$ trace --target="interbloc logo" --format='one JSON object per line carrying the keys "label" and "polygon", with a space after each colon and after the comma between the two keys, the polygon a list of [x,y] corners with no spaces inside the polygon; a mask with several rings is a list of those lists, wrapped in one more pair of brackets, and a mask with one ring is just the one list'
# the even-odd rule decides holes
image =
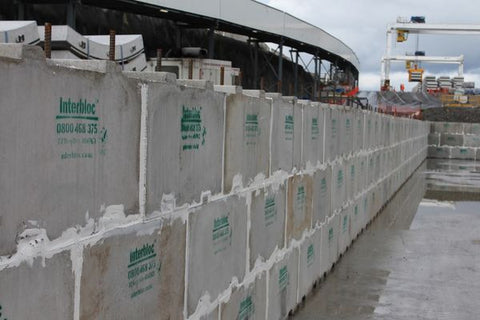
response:
{"label": "interbloc logo", "polygon": [[180,122],[181,128],[182,147],[182,151],[189,150],[198,150],[201,146],[205,145],[207,132],[206,128],[202,124],[202,119],[201,115],[202,107],[188,107],[184,105],[182,107],[182,114]]}

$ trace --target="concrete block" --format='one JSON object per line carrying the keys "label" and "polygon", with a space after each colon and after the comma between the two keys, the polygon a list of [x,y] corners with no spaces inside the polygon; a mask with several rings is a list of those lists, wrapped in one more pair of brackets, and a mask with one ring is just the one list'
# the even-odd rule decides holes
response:
{"label": "concrete block", "polygon": [[321,229],[315,232],[312,236],[306,238],[300,247],[299,264],[298,295],[298,303],[300,303],[305,296],[312,290],[314,282],[321,277],[320,259],[321,257],[320,251],[321,245]]}
{"label": "concrete block", "polygon": [[161,209],[163,195],[174,195],[177,207],[194,201],[199,202],[202,191],[209,191],[213,194],[221,193],[224,114],[224,94],[208,90],[149,82],[142,87],[144,93],[148,111],[147,128],[147,193],[147,213]]}
{"label": "concrete block", "polygon": [[339,117],[339,111],[331,108],[326,110],[325,117],[326,115],[326,127],[325,144],[325,148],[329,147],[328,148],[328,160],[331,161],[335,159],[339,154],[340,147],[339,146],[341,125]]}
{"label": "concrete block", "polygon": [[302,148],[303,136],[303,109],[310,104],[298,103],[298,102],[294,104],[294,122],[293,126],[294,130],[293,135],[293,167],[299,169],[305,167],[305,163],[302,163],[302,152],[303,146]]}
{"label": "concrete block", "polygon": [[272,125],[271,150],[271,171],[272,173],[278,170],[283,170],[287,172],[291,172],[293,165],[294,119],[293,104],[283,100],[284,99],[273,99],[272,104]]}
{"label": "concrete block", "polygon": [[334,262],[336,262],[338,258],[338,242],[340,226],[340,221],[339,214],[335,214],[329,218],[327,222],[322,228],[321,252],[320,265],[320,273],[323,274],[329,271]]}
{"label": "concrete block", "polygon": [[440,134],[436,133],[430,133],[428,136],[428,145],[440,146]]}
{"label": "concrete block", "polygon": [[471,160],[475,160],[476,154],[476,148],[466,147],[452,147],[451,149],[450,158],[452,159]]}
{"label": "concrete block", "polygon": [[464,128],[465,134],[480,135],[480,124],[478,123],[464,123]]}
{"label": "concrete block", "polygon": [[339,215],[340,223],[340,228],[338,232],[339,236],[338,244],[339,248],[339,254],[343,254],[346,250],[346,248],[350,245],[351,241],[352,226],[351,219],[352,206],[348,206],[341,211]]}
{"label": "concrete block", "polygon": [[266,313],[267,287],[266,289],[267,282],[266,280],[267,276],[266,272],[262,272],[252,282],[241,287],[234,287],[229,300],[221,305],[221,319],[231,319],[246,320],[265,319]]}
{"label": "concrete block", "polygon": [[38,226],[46,229],[49,239],[55,239],[67,228],[77,225],[84,225],[86,213],[92,218],[102,216],[101,208],[113,204],[124,204],[125,214],[138,213],[138,155],[140,136],[140,96],[135,85],[125,78],[114,63],[105,63],[109,67],[106,73],[47,65],[41,48],[24,46],[22,60],[14,62],[0,58],[0,94],[1,98],[0,119],[0,196],[0,255],[11,253],[16,249],[15,236],[28,226],[28,221],[36,221]]}
{"label": "concrete block", "polygon": [[351,240],[355,239],[363,226],[364,220],[364,216],[362,213],[362,201],[363,197],[361,196],[360,196],[353,201],[351,209],[351,217],[350,238]]}
{"label": "concrete block", "polygon": [[441,134],[440,143],[441,146],[463,146],[463,140],[464,136],[460,134],[456,134],[444,133],[446,134]]}
{"label": "concrete block", "polygon": [[446,159],[450,158],[451,147],[439,147],[429,146],[428,149],[428,157],[431,158],[441,158]]}
{"label": "concrete block", "polygon": [[205,315],[204,315],[199,318],[201,320],[218,320],[219,318],[219,307],[217,306],[213,311]]}
{"label": "concrete block", "polygon": [[152,233],[145,235],[138,235],[136,230],[110,236],[93,246],[87,246],[84,250],[80,297],[80,319],[183,319],[186,225],[180,218],[172,221],[165,220],[163,224],[157,223],[149,223],[142,228],[152,228]]}
{"label": "concrete block", "polygon": [[345,173],[346,195],[346,200],[348,201],[352,199],[356,193],[357,179],[358,171],[356,158],[351,157],[351,158],[346,159],[345,164]]}
{"label": "concrete block", "polygon": [[252,192],[252,196],[250,213],[251,225],[249,242],[250,250],[250,268],[253,268],[256,260],[260,257],[265,261],[269,259],[276,247],[280,249],[284,246],[285,223],[286,209],[286,197],[285,184],[277,186],[270,186]]}
{"label": "concrete block", "polygon": [[312,224],[312,198],[313,180],[312,176],[306,175],[296,175],[288,179],[287,200],[287,225],[286,230],[287,234],[287,244],[293,239],[300,239],[304,231],[310,229]]}
{"label": "concrete block", "polygon": [[0,317],[2,320],[11,319],[73,319],[74,311],[74,289],[75,285],[74,274],[72,270],[72,264],[69,251],[65,251],[43,261],[43,258],[35,258],[32,265],[25,262],[16,267],[8,268],[0,271]]}
{"label": "concrete block", "polygon": [[348,155],[354,152],[354,121],[353,112],[351,111],[345,111],[343,114],[343,119],[344,129],[343,131],[345,136],[340,141],[344,147],[343,154]]}
{"label": "concrete block", "polygon": [[445,122],[434,122],[435,132],[439,133],[462,134],[464,133],[463,128],[463,123]]}
{"label": "concrete block", "polygon": [[290,310],[292,310],[296,307],[298,283],[298,258],[299,254],[297,249],[294,249],[288,253],[279,261],[275,263],[269,271],[268,290],[268,311],[266,319],[285,319],[288,315]]}
{"label": "concrete block", "polygon": [[355,194],[357,194],[363,192],[366,188],[368,184],[368,159],[366,155],[358,155],[356,158],[356,164],[357,162],[356,169],[357,177],[356,181]]}
{"label": "concrete block", "polygon": [[354,114],[354,150],[357,151],[364,149],[364,112],[362,111],[355,111]]}
{"label": "concrete block", "polygon": [[476,147],[474,148],[480,147],[480,135],[464,135],[463,138],[463,146],[468,147]]}
{"label": "concrete block", "polygon": [[224,184],[226,193],[231,191],[235,175],[240,174],[243,185],[248,185],[258,174],[262,174],[268,178],[269,155],[267,151],[269,150],[270,129],[271,103],[267,100],[237,94],[227,96],[226,103],[226,128],[225,151],[225,177]]}
{"label": "concrete block", "polygon": [[187,309],[189,316],[195,311],[199,299],[208,292],[212,300],[215,300],[220,293],[227,288],[234,276],[240,281],[244,278],[246,265],[247,211],[246,203],[244,198],[233,195],[226,198],[211,202],[196,209],[189,215],[189,234],[187,298]]}
{"label": "concrete block", "polygon": [[338,211],[346,200],[346,180],[345,165],[343,161],[337,162],[332,166],[332,212]]}
{"label": "concrete block", "polygon": [[303,131],[304,135],[303,140],[303,153],[302,162],[304,162],[307,167],[312,166],[316,166],[323,161],[323,109],[316,105],[312,104],[313,105],[305,105],[304,110],[304,116]]}
{"label": "concrete block", "polygon": [[374,145],[374,138],[375,140],[374,133],[374,122],[372,118],[372,113],[368,112],[365,116],[365,149],[369,149],[373,147]]}
{"label": "concrete block", "polygon": [[313,199],[313,226],[318,223],[323,223],[328,216],[329,218],[332,214],[331,203],[332,181],[331,183],[332,175],[331,166],[329,166],[324,169],[320,169],[315,172],[313,178],[313,191],[312,195]]}

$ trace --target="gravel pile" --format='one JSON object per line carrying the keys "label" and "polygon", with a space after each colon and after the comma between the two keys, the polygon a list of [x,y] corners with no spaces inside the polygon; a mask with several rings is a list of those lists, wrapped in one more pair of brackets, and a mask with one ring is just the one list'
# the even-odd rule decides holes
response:
{"label": "gravel pile", "polygon": [[430,121],[453,122],[479,123],[480,123],[480,108],[451,107],[441,107],[439,108],[432,108],[423,110],[423,119]]}

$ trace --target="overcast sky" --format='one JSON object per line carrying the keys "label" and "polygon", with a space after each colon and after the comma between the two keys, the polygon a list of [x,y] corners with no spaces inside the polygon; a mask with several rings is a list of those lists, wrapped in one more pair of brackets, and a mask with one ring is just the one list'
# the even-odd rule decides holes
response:
{"label": "overcast sky", "polygon": [[[260,0],[262,2],[291,14],[317,26],[341,40],[347,45],[354,50],[360,61],[360,90],[379,90],[380,83],[381,57],[385,54],[386,40],[386,25],[396,22],[397,17],[425,16],[427,23],[480,24],[480,9],[476,1],[468,0],[399,0],[395,1],[363,0],[338,0],[332,1],[310,0]],[[421,35],[419,39],[419,50],[431,56],[465,56],[465,81],[476,81],[476,87],[480,87],[480,35],[457,36],[449,35]],[[403,63],[392,63],[391,83],[397,90],[402,82],[410,89],[415,84],[408,84],[408,76]],[[458,67],[454,65],[446,65],[423,63],[426,75],[438,75],[457,76]],[[416,45],[416,35],[411,35],[405,43],[393,43],[394,54],[414,53]]]}

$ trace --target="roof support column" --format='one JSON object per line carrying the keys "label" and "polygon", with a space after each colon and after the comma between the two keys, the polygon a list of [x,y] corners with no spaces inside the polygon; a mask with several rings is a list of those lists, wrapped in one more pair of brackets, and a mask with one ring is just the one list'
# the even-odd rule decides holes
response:
{"label": "roof support column", "polygon": [[254,44],[254,66],[253,78],[254,76],[253,82],[254,88],[258,88],[258,54],[259,46],[258,41],[255,41]]}
{"label": "roof support column", "polygon": [[293,59],[295,63],[294,64],[294,92],[293,94],[298,97],[298,66],[299,54],[297,49],[293,49],[289,51],[292,53],[295,53],[295,58]]}
{"label": "roof support column", "polygon": [[75,9],[76,3],[75,5],[75,0],[68,0],[67,5],[67,25],[72,28],[75,29],[76,23],[76,13]]}
{"label": "roof support column", "polygon": [[214,34],[215,29],[213,27],[209,29],[208,34],[208,58],[210,59],[214,59],[215,43],[215,32]]}
{"label": "roof support column", "polygon": [[17,19],[20,20],[25,20],[25,5],[23,1],[21,0],[19,0],[16,2],[17,6]]}
{"label": "roof support column", "polygon": [[282,39],[279,44],[279,51],[278,70],[278,78],[277,91],[283,94],[283,89],[282,91],[283,86],[282,82],[283,76],[283,39]]}
{"label": "roof support column", "polygon": [[318,99],[318,91],[317,93],[318,87],[319,69],[320,64],[319,63],[320,60],[317,54],[314,57],[314,81],[313,88],[312,101],[317,101]]}

